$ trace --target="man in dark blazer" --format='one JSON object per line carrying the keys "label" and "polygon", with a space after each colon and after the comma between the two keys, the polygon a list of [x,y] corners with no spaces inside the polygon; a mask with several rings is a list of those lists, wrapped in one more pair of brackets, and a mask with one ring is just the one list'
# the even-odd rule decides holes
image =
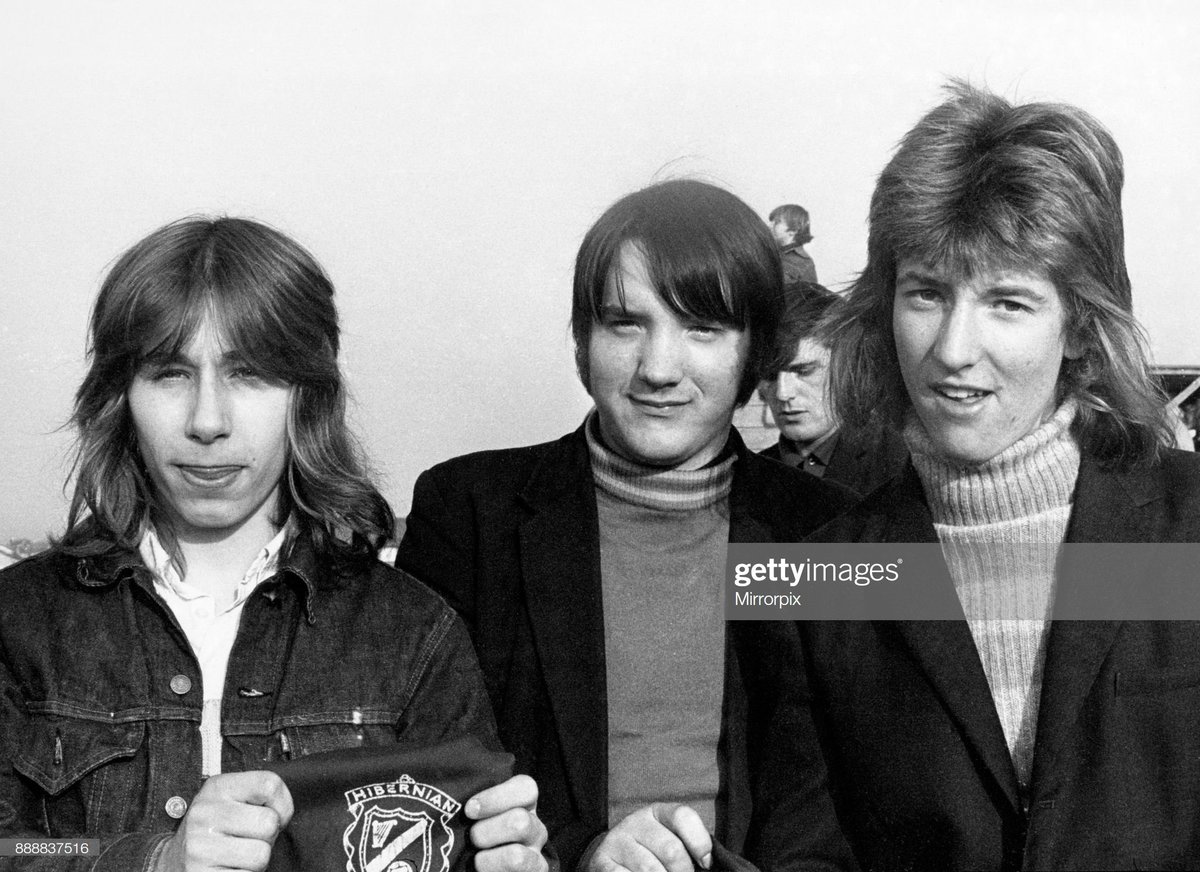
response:
{"label": "man in dark blazer", "polygon": [[[1164,398],[1150,376],[1123,255],[1121,154],[1109,131],[1081,108],[1058,104],[1013,105],[995,95],[955,82],[947,98],[908,133],[878,180],[870,211],[867,265],[827,329],[834,349],[832,389],[848,422],[885,418],[902,425],[912,462],[906,471],[813,535],[812,542],[937,543],[942,560],[925,589],[957,611],[958,620],[799,622],[794,671],[801,678],[800,705],[807,713],[795,735],[801,801],[778,812],[814,825],[800,854],[815,866],[832,855],[843,868],[956,870],[1200,868],[1200,633],[1193,607],[1143,620],[1171,575],[1170,551],[1145,544],[1200,542],[1200,459],[1172,449]],[[1113,552],[1099,543],[1131,543]]]}
{"label": "man in dark blazer", "polygon": [[781,434],[777,442],[759,453],[763,456],[803,470],[807,474],[839,483],[861,496],[869,493],[904,469],[908,454],[900,433],[891,425],[852,429],[839,426],[829,392],[830,345],[820,336],[819,326],[841,299],[837,295],[817,283],[803,282],[787,290],[785,306],[777,336],[777,360],[767,378],[760,383],[758,391],[769,407]]}
{"label": "man in dark blazer", "polygon": [[[1200,862],[1200,753],[1200,624],[1195,621],[1053,620],[1048,630],[1030,784],[1021,791],[973,635],[964,621],[801,622],[802,653],[794,668],[804,678],[803,696],[809,715],[795,737],[797,759],[809,751],[808,763],[800,765],[810,803],[795,810],[809,843],[800,850],[804,857],[843,857],[843,866],[883,869],[1076,869],[1195,868]],[[1086,455],[1080,469],[1066,543],[1200,542],[1200,465],[1193,455],[1171,450],[1150,468],[1115,473]],[[912,469],[812,536],[822,542],[938,542],[921,481]],[[1062,572],[1056,595],[1063,602],[1103,587],[1095,573]],[[943,588],[955,590],[947,571]]]}
{"label": "man in dark blazer", "polygon": [[755,456],[730,425],[735,407],[749,397],[767,360],[781,302],[779,257],[767,228],[734,196],[704,183],[683,181],[658,184],[616,202],[586,235],[576,265],[573,324],[580,375],[597,406],[581,428],[551,443],[459,457],[420,475],[396,563],[440,591],[465,619],[476,645],[503,741],[540,787],[539,809],[566,869],[659,868],[682,872],[713,863],[713,837],[771,869],[791,850],[792,826],[763,827],[767,810],[792,790],[791,744],[774,738],[794,733],[796,708],[784,667],[795,636],[790,624],[723,623],[720,605],[727,542],[796,541],[835,515],[848,499],[844,491]]}

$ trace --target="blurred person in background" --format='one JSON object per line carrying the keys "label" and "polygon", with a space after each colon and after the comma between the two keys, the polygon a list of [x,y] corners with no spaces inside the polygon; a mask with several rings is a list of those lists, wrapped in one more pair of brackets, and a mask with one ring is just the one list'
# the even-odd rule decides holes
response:
{"label": "blurred person in background", "polygon": [[789,290],[799,282],[818,283],[814,261],[803,247],[813,239],[810,229],[810,215],[804,207],[794,204],[785,204],[773,209],[768,217],[773,235],[779,247],[784,277],[784,287]]}
{"label": "blurred person in background", "polygon": [[774,369],[759,385],[759,394],[769,407],[780,434],[778,442],[759,453],[812,474],[838,483],[863,496],[903,470],[907,462],[907,450],[899,433],[892,425],[876,426],[857,431],[841,427],[834,414],[829,389],[830,346],[819,334],[819,326],[841,299],[819,284],[802,282],[787,292],[785,307],[777,337],[778,355]]}

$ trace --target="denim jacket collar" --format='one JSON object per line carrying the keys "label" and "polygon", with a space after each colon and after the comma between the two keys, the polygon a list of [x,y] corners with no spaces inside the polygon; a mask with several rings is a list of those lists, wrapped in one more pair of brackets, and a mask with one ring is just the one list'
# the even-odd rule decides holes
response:
{"label": "denim jacket collar", "polygon": [[[338,586],[335,574],[320,571],[319,561],[308,535],[298,534],[285,544],[280,557],[279,569],[275,577],[284,582],[290,577],[299,581],[305,589],[304,603],[307,620],[310,625],[316,623],[315,604],[319,587]],[[153,584],[151,575],[137,551],[118,547],[104,553],[80,559],[76,566],[76,578],[82,587],[98,589],[116,585],[126,580],[147,585]]]}

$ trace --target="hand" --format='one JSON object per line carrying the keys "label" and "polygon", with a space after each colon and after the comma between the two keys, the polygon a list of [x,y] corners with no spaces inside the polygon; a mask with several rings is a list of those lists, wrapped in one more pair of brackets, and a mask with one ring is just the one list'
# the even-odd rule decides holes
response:
{"label": "hand", "polygon": [[693,861],[703,869],[711,867],[712,839],[697,813],[689,806],[671,803],[654,803],[625,817],[605,835],[588,860],[585,872],[665,872],[693,872]]}
{"label": "hand", "polygon": [[266,869],[275,839],[287,825],[293,814],[292,798],[284,782],[274,773],[261,771],[215,775],[207,780],[167,845],[158,865],[158,872],[201,872],[212,869],[260,872]]}
{"label": "hand", "polygon": [[500,784],[477,793],[467,801],[464,811],[466,817],[477,822],[470,827],[469,835],[472,843],[479,851],[475,859],[476,872],[547,872],[548,865],[541,851],[547,840],[547,830],[536,814],[538,790],[535,780],[526,775],[516,775]]}

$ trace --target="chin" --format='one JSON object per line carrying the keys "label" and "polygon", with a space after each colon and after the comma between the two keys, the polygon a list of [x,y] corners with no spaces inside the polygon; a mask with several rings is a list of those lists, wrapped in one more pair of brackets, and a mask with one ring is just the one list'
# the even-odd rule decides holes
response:
{"label": "chin", "polygon": [[984,463],[996,456],[1003,449],[998,449],[988,446],[977,446],[957,444],[953,445],[939,445],[935,444],[942,457],[954,463],[965,465],[976,465]]}

